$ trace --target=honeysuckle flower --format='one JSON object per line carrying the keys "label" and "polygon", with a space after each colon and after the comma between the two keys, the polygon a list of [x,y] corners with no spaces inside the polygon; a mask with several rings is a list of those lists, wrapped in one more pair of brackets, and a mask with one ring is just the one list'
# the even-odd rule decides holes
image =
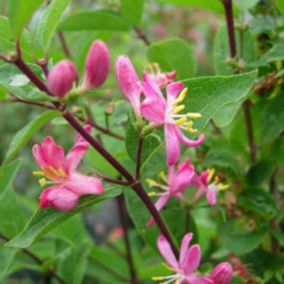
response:
{"label": "honeysuckle flower", "polygon": [[51,93],[53,95],[62,99],[72,88],[74,81],[75,83],[77,71],[76,73],[76,68],[73,63],[69,60],[63,60],[59,62],[50,70],[50,71],[47,78],[47,85],[48,89]]}
{"label": "honeysuckle flower", "polygon": [[115,67],[116,79],[121,90],[126,99],[130,102],[134,110],[136,116],[139,117],[141,116],[140,108],[140,104],[141,88],[140,86],[138,77],[136,72],[130,60],[127,56],[122,55],[118,57]]}
{"label": "honeysuckle flower", "polygon": [[161,88],[162,88],[173,82],[173,81],[176,76],[176,71],[168,72],[161,72],[161,70],[159,64],[155,63],[151,64],[149,64],[146,68],[145,73],[147,73],[154,82]]}
{"label": "honeysuckle flower", "polygon": [[[149,179],[147,181],[150,187],[154,187],[162,191],[158,193],[154,192],[149,193],[150,196],[160,196],[155,205],[156,209],[159,211],[165,206],[170,198],[173,197],[180,199],[182,199],[184,190],[191,184],[192,179],[195,175],[195,171],[189,160],[187,160],[183,163],[179,163],[177,166],[177,170],[175,170],[173,166],[169,167],[168,172],[168,177],[162,171],[160,174],[161,183],[156,182],[155,180]],[[154,223],[154,219],[152,218],[148,221],[147,225],[150,226]]]}
{"label": "honeysuckle flower", "polygon": [[160,236],[157,241],[157,244],[159,251],[165,260],[169,269],[175,273],[169,276],[153,277],[153,280],[160,281],[164,281],[160,284],[167,284],[172,283],[179,284],[183,283],[194,284],[214,284],[213,280],[208,277],[199,275],[195,272],[199,266],[201,257],[200,246],[198,245],[194,245],[190,246],[190,243],[193,236],[192,233],[189,233],[184,236],[182,240],[180,252],[179,259],[176,258],[168,242],[164,236]]}
{"label": "honeysuckle flower", "polygon": [[110,55],[109,50],[107,46],[104,42],[100,40],[95,40],[92,44],[88,52],[87,57],[85,63],[85,71],[83,84],[79,89],[78,87],[78,92],[85,92],[91,89],[100,87],[106,80],[109,73],[110,65]]}
{"label": "honeysuckle flower", "polygon": [[[34,145],[33,150],[33,155],[37,164],[42,170],[33,172],[34,175],[40,177],[39,183],[43,187],[46,185],[51,184],[55,186],[47,188],[40,194],[40,208],[50,207],[64,211],[69,210],[75,207],[81,195],[92,194],[102,194],[104,190],[101,180],[96,177],[83,175],[76,170],[80,162],[88,149],[88,143],[82,136],[78,135],[75,140],[75,144],[67,154],[65,158],[63,149],[60,145],[56,144],[52,137],[49,136],[44,139],[41,144]],[[84,127],[86,131],[90,132],[92,128],[88,125]]]}
{"label": "honeysuckle flower", "polygon": [[204,135],[202,134],[195,140],[188,139],[181,131],[184,130],[190,133],[196,133],[197,129],[193,128],[193,120],[201,117],[201,114],[197,113],[178,114],[185,108],[185,105],[180,105],[186,96],[187,90],[181,82],[175,82],[168,85],[166,89],[167,99],[165,99],[159,87],[151,78],[148,74],[145,74],[142,84],[143,92],[146,98],[141,105],[141,112],[145,119],[157,126],[165,125],[165,136],[167,159],[168,165],[174,165],[177,161],[180,155],[180,142],[190,147],[195,147],[201,144],[204,140]]}
{"label": "honeysuckle flower", "polygon": [[214,176],[215,170],[213,169],[209,169],[206,171],[204,171],[199,174],[201,175],[195,175],[193,179],[192,180],[192,185],[193,185],[199,188],[196,194],[195,199],[197,200],[204,194],[206,194],[207,203],[210,205],[215,205],[217,201],[217,193],[220,191],[227,189],[230,186],[221,182],[218,176]]}
{"label": "honeysuckle flower", "polygon": [[230,263],[226,262],[223,262],[219,264],[211,271],[210,277],[214,282],[212,283],[217,284],[227,284],[231,283],[231,281],[233,274],[233,269]]}

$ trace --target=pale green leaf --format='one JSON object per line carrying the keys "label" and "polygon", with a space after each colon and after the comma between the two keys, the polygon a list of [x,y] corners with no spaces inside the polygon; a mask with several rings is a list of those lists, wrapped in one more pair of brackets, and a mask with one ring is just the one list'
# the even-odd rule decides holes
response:
{"label": "pale green leaf", "polygon": [[121,2],[121,14],[124,19],[130,24],[136,26],[137,26],[140,24],[143,12],[144,2],[144,0],[120,0]]}

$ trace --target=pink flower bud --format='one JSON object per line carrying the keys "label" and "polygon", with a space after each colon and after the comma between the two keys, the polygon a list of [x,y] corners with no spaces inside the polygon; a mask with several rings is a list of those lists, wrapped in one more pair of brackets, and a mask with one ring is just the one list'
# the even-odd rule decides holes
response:
{"label": "pink flower bud", "polygon": [[95,40],[92,44],[89,50],[85,63],[85,75],[84,82],[82,88],[83,92],[91,89],[100,87],[106,80],[109,73],[110,65],[110,57],[109,50],[105,43],[100,40]]}
{"label": "pink flower bud", "polygon": [[135,70],[130,60],[127,56],[119,56],[116,62],[116,78],[120,88],[123,94],[127,100],[129,100],[137,116],[140,116],[140,99],[141,89],[139,84],[139,80]]}
{"label": "pink flower bud", "polygon": [[227,262],[222,262],[215,267],[211,273],[210,277],[214,282],[214,284],[229,284],[231,281],[233,274],[233,270],[231,264]]}
{"label": "pink flower bud", "polygon": [[74,80],[75,82],[76,76],[76,69],[73,63],[69,60],[62,60],[53,67],[49,73],[47,79],[47,84],[48,88],[52,95],[57,96],[55,97],[63,98],[72,88]]}
{"label": "pink flower bud", "polygon": [[64,211],[68,211],[74,208],[77,204],[79,200],[79,196],[71,191],[65,188],[60,186],[55,186],[57,187],[53,187],[45,189],[41,194],[39,198],[40,200],[40,208],[44,208],[49,207],[60,210]]}

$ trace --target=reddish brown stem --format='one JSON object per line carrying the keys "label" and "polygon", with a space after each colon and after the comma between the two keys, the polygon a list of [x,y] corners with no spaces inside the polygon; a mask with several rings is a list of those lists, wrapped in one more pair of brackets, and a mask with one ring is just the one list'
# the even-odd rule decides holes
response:
{"label": "reddish brown stem", "polygon": [[66,42],[63,32],[58,32],[58,36],[63,50],[66,57],[70,59],[72,58],[71,53]]}
{"label": "reddish brown stem", "polygon": [[149,40],[145,34],[140,28],[136,27],[134,27],[134,30],[139,38],[146,44],[144,45],[150,46],[151,44]]}

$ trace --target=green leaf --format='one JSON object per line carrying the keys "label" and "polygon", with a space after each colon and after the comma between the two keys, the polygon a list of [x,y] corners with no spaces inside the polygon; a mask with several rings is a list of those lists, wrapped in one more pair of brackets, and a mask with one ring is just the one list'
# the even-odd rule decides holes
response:
{"label": "green leaf", "polygon": [[149,60],[153,63],[159,63],[160,67],[161,67],[162,71],[176,71],[178,80],[186,79],[193,76],[196,72],[197,63],[195,54],[193,50],[186,41],[178,38],[173,38],[158,42],[153,44],[148,48],[147,55]]}
{"label": "green leaf", "polygon": [[239,0],[237,1],[233,1],[233,4],[241,11],[245,11],[251,8],[256,5],[259,1],[260,0]]}
{"label": "green leaf", "polygon": [[0,267],[0,281],[7,275],[9,268],[13,261],[15,255],[17,251],[17,249],[8,247],[4,247],[5,243],[0,241],[0,260],[1,258]]}
{"label": "green leaf", "polygon": [[[212,117],[213,119],[217,113],[229,104],[238,102],[246,97],[253,85],[257,72],[253,71],[254,72],[245,73],[240,75],[226,76],[217,76],[194,78],[183,81],[184,85],[189,88],[189,92],[184,101],[186,107],[184,112],[198,112],[202,114],[201,118],[195,121],[195,126],[202,131]],[[229,113],[226,113],[226,119],[231,120]],[[235,112],[230,115],[235,115]]]}
{"label": "green leaf", "polygon": [[283,0],[276,0],[276,4],[279,10],[283,15],[284,13],[284,4]]}
{"label": "green leaf", "polygon": [[284,60],[284,56],[283,52],[284,48],[284,43],[279,43],[275,45],[270,49],[261,57],[260,61],[272,62],[275,61],[280,61]]}
{"label": "green leaf", "polygon": [[266,105],[261,115],[261,122],[260,133],[261,143],[266,144],[272,141],[279,136],[284,129],[284,123],[283,125],[284,117],[284,99],[283,92],[276,97],[270,100]]}
{"label": "green leaf", "polygon": [[16,133],[16,134],[13,138],[5,157],[4,163],[6,163],[10,161],[17,155],[20,150],[32,137],[35,133],[39,130],[48,122],[53,118],[58,116],[62,113],[56,110],[51,110],[43,113],[34,119],[22,129]]}
{"label": "green leaf", "polygon": [[49,232],[63,222],[76,214],[80,213],[86,208],[92,205],[105,200],[116,196],[121,194],[121,188],[117,186],[115,187],[117,188],[111,187],[102,195],[97,195],[83,196],[80,202],[77,207],[72,210],[65,212],[48,208],[43,210],[41,209],[38,210],[27,224],[23,231],[17,236],[8,243],[8,246],[22,248],[28,247],[36,240],[42,236]]}
{"label": "green leaf", "polygon": [[63,13],[70,2],[70,0],[53,0],[48,6],[38,24],[36,31],[36,41],[39,45],[41,47],[45,49],[46,50],[48,50],[51,40],[52,37],[61,18],[63,14]]}
{"label": "green leaf", "polygon": [[[149,160],[156,151],[161,145],[162,142],[159,136],[155,134],[150,134],[145,137],[144,137],[142,146],[141,163],[141,169],[143,169],[144,164]],[[125,139],[125,144],[127,152],[130,158],[136,163],[137,149],[139,135],[135,128],[132,124],[130,124],[127,130],[126,136]]]}
{"label": "green leaf", "polygon": [[144,4],[144,0],[120,0],[121,2],[121,14],[124,19],[130,24],[134,26],[138,26],[140,24],[143,12]]}
{"label": "green leaf", "polygon": [[43,0],[29,0],[28,5],[26,0],[9,0],[9,17],[12,28],[16,36],[18,37],[21,33],[31,18],[34,12],[43,4]]}
{"label": "green leaf", "polygon": [[97,10],[95,11],[87,11],[78,13],[71,16],[67,18],[60,24],[58,29],[61,31],[72,31],[93,30],[102,30],[123,31],[127,31],[129,27],[126,22],[122,19],[120,15],[116,13],[109,10]]}

